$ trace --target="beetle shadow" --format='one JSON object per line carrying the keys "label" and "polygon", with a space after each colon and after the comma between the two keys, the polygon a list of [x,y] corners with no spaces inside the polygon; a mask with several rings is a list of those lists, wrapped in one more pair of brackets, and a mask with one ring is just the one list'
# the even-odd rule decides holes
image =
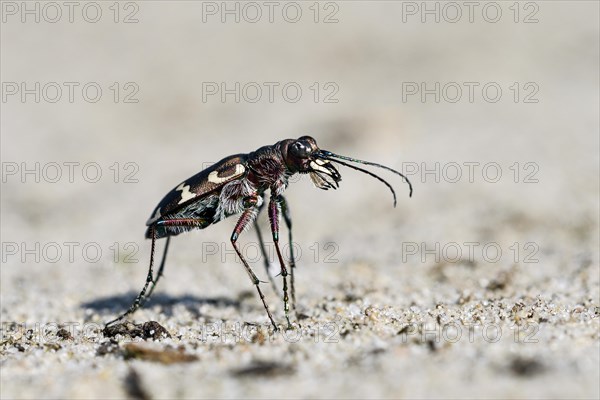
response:
{"label": "beetle shadow", "polygon": [[[214,297],[199,297],[194,295],[186,294],[178,296],[173,296],[166,294],[159,293],[153,295],[143,307],[149,309],[157,305],[161,308],[160,312],[169,317],[173,316],[175,307],[183,305],[195,318],[202,316],[200,309],[202,305],[209,305],[220,308],[233,307],[239,310],[241,306],[240,301],[232,298],[222,296]],[[81,308],[93,310],[101,315],[116,315],[124,312],[130,307],[137,295],[135,292],[128,292],[124,294],[98,298],[81,304]]]}

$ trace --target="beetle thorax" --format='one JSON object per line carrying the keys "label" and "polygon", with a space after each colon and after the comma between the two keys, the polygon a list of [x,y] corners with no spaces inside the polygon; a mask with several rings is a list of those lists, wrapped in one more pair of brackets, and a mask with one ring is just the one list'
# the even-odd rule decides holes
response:
{"label": "beetle thorax", "polygon": [[260,191],[270,189],[272,193],[281,194],[287,186],[289,177],[295,174],[288,167],[278,146],[265,146],[250,154],[248,162],[252,175],[250,178]]}

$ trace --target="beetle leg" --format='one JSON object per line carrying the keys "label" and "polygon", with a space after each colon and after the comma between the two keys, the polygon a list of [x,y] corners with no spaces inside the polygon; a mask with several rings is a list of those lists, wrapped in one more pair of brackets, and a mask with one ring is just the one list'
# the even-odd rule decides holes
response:
{"label": "beetle leg", "polygon": [[106,323],[105,329],[109,326],[123,319],[127,316],[134,313],[140,307],[145,296],[146,291],[150,283],[153,282],[153,267],[155,247],[156,237],[156,231],[154,225],[151,228],[151,237],[152,241],[151,248],[150,264],[145,284],[141,291],[127,311],[118,317]]}
{"label": "beetle leg", "polygon": [[292,237],[292,222],[287,201],[283,196],[280,196],[281,209],[286,226],[288,230],[288,236],[290,256],[290,282],[291,298],[292,308],[298,320],[298,317],[296,307],[295,284],[294,271],[296,267],[295,260],[294,249]]}
{"label": "beetle leg", "polygon": [[288,273],[279,246],[279,228],[280,206],[279,204],[280,200],[280,196],[272,196],[269,205],[269,216],[272,234],[275,247],[281,267],[281,274],[283,278],[283,290],[284,294],[283,298],[284,302],[284,311],[288,326],[288,330],[292,328],[289,318],[289,302],[287,282],[287,277]]}
{"label": "beetle leg", "polygon": [[[152,284],[148,293],[142,301],[141,306],[142,306],[148,301],[152,294],[159,280],[163,275],[164,267],[166,262],[166,258],[170,242],[171,236],[167,236],[161,264],[157,272],[156,278],[153,279]],[[193,219],[169,219],[165,220],[159,221],[159,224],[165,226],[195,226],[199,224],[199,220]]]}
{"label": "beetle leg", "polygon": [[254,206],[251,208],[247,208],[240,217],[235,227],[231,237],[231,242],[238,256],[241,260],[252,282],[255,286],[268,316],[276,332],[278,329],[267,304],[264,296],[259,286],[260,281],[256,276],[247,262],[241,253],[236,243],[240,234],[244,231],[246,227],[253,223],[258,213],[258,207]]}
{"label": "beetle leg", "polygon": [[[270,258],[267,252],[263,239],[261,231],[257,222],[255,222],[254,225],[258,238],[259,246],[260,246],[264,262],[265,270],[273,289],[275,293],[279,294],[280,293],[277,287],[274,279],[269,269],[270,265]],[[265,206],[263,202],[258,208],[257,217]]]}
{"label": "beetle leg", "polygon": [[164,250],[162,260],[155,279],[153,281],[149,291],[144,300],[142,304],[142,306],[144,305],[146,301],[150,298],[157,284],[159,279],[163,276],[163,272],[166,261],[167,254],[171,238],[171,236],[167,236]]}
{"label": "beetle leg", "polygon": [[[156,235],[156,230],[155,226],[151,226],[151,239],[152,239],[150,264],[145,284],[141,291],[136,298],[133,303],[127,311],[118,317],[106,323],[105,328],[123,319],[127,316],[132,314],[147,302],[154,290],[158,281],[162,276],[166,262],[166,258],[170,242],[170,236],[167,236],[167,238],[160,267],[159,267],[156,278],[154,278],[153,269]],[[163,220],[159,222],[161,225],[182,226],[194,226],[198,225],[198,221],[193,219],[172,219],[170,220]],[[146,296],[146,292],[151,282],[151,287]]]}

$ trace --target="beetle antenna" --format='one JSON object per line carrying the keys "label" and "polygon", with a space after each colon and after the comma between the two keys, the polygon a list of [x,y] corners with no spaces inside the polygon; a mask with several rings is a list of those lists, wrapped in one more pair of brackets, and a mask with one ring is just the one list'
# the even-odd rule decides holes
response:
{"label": "beetle antenna", "polygon": [[345,166],[362,172],[371,176],[377,179],[383,183],[391,190],[394,200],[394,207],[396,207],[396,195],[394,190],[392,186],[386,181],[382,178],[375,174],[367,170],[335,159],[324,157],[324,158],[328,160]]}
{"label": "beetle antenna", "polygon": [[[410,190],[407,197],[412,197],[412,185],[406,176],[392,168],[383,165],[368,161],[361,160],[354,158],[339,155],[326,150],[321,150],[319,153],[323,156],[328,158],[331,160],[351,168],[355,168],[348,164],[343,163],[337,160],[333,160],[332,158],[337,158],[358,163],[367,165],[371,165],[375,167],[386,169],[402,177],[408,183],[408,187]],[[385,181],[374,174],[372,174],[365,170],[361,168],[356,167],[357,170],[368,173],[368,174],[373,176],[387,184],[389,186]],[[396,204],[396,196],[394,196],[394,207]]]}

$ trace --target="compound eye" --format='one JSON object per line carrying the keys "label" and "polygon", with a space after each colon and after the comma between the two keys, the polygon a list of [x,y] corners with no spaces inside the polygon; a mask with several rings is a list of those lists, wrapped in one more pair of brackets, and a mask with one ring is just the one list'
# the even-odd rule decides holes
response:
{"label": "compound eye", "polygon": [[308,157],[310,153],[311,149],[310,147],[300,141],[299,141],[292,143],[291,149],[293,154],[299,157],[304,158]]}

